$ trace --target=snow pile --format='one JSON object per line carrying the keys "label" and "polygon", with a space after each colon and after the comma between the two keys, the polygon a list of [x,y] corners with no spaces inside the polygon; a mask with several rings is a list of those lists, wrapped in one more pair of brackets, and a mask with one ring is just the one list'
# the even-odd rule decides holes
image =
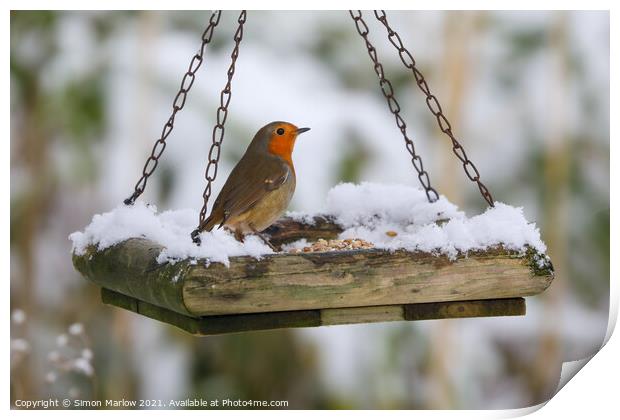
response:
{"label": "snow pile", "polygon": [[[495,207],[478,216],[468,218],[443,196],[435,203],[428,202],[424,191],[410,186],[364,183],[358,185],[345,183],[336,186],[329,192],[323,213],[334,216],[336,221],[344,230],[339,239],[362,239],[373,243],[378,248],[392,250],[401,249],[443,254],[455,259],[459,252],[465,253],[471,250],[481,250],[502,244],[507,249],[523,252],[529,246],[544,254],[546,248],[535,225],[526,221],[522,209],[496,202]],[[138,202],[132,206],[121,205],[110,212],[95,216],[83,232],[75,232],[68,237],[73,241],[73,253],[83,254],[89,245],[96,245],[101,250],[130,238],[144,237],[162,245],[164,249],[158,258],[159,262],[174,261],[185,259],[205,259],[207,263],[220,262],[229,265],[229,257],[247,255],[257,258],[274,252],[256,236],[247,236],[243,242],[238,242],[227,230],[219,229],[201,234],[202,246],[196,246],[189,237],[198,219],[196,210],[166,211],[158,214],[155,207]],[[310,223],[315,215],[296,212],[287,214],[299,221]],[[285,251],[300,244],[296,243],[282,247]]]}
{"label": "snow pile", "polygon": [[81,232],[76,232],[70,235],[69,239],[73,242],[73,252],[79,255],[84,254],[88,245],[96,245],[101,250],[131,238],[146,238],[162,245],[164,249],[158,258],[158,262],[174,261],[188,258],[197,259],[205,259],[209,262],[220,262],[228,266],[229,262],[229,257],[247,255],[258,257],[265,254],[270,254],[274,252],[256,236],[247,236],[243,242],[238,242],[233,235],[222,229],[201,233],[202,246],[198,246],[192,241],[190,235],[197,225],[198,213],[194,210],[182,210],[166,211],[158,214],[155,206],[145,204],[137,201],[133,206],[120,205],[110,212],[94,216],[91,223]]}
{"label": "snow pile", "polygon": [[481,250],[501,244],[508,249],[523,252],[528,245],[543,254],[546,250],[546,245],[541,241],[539,231],[533,223],[528,223],[523,214],[522,208],[517,208],[498,202],[482,214],[469,219],[442,195],[436,203],[429,203],[424,191],[420,189],[401,185],[385,185],[370,183],[355,184],[345,183],[332,188],[328,194],[325,213],[335,216],[336,222],[345,229],[340,238],[360,238],[374,243],[377,248],[393,250],[402,249],[413,251],[423,251],[447,255],[454,259],[460,251],[464,253],[471,250]]}
{"label": "snow pile", "polygon": [[326,203],[325,213],[336,217],[338,223],[343,227],[366,226],[373,226],[380,221],[393,224],[394,226],[425,225],[441,219],[464,218],[464,213],[460,212],[457,207],[442,196],[434,203],[429,203],[423,190],[413,187],[401,185],[387,185],[365,182],[360,184],[342,183],[331,189],[328,193]]}

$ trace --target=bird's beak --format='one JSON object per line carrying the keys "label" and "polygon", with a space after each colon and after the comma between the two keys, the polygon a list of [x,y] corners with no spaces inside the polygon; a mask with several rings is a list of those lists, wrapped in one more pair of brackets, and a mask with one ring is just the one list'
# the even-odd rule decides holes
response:
{"label": "bird's beak", "polygon": [[306,127],[302,128],[298,128],[296,131],[296,132],[298,135],[305,132],[310,130],[310,128]]}

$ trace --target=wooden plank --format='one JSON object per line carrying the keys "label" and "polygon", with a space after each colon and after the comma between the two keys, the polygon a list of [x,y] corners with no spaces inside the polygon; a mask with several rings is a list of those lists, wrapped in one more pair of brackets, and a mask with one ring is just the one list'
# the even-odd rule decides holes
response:
{"label": "wooden plank", "polygon": [[[114,291],[102,288],[101,291],[103,303],[120,307],[150,318],[172,325],[185,331],[198,336],[258,330],[264,330],[286,328],[312,327],[321,326],[320,310],[291,311],[272,313],[243,314],[239,315],[225,315],[205,317],[191,317],[145,302],[126,296]],[[128,304],[131,300],[132,304]]]}
{"label": "wooden plank", "polygon": [[373,306],[345,308],[321,309],[321,325],[336,325],[379,322],[400,321],[405,320],[404,313],[404,305],[385,305],[381,306]]}
{"label": "wooden plank", "polygon": [[409,321],[450,318],[465,318],[478,317],[501,316],[518,316],[525,315],[526,311],[525,299],[521,298],[513,298],[511,299],[503,299],[481,300],[462,302],[424,303],[412,305],[405,305],[404,310],[404,318]]}
{"label": "wooden plank", "polygon": [[157,264],[156,259],[162,247],[144,239],[132,239],[102,251],[91,248],[83,256],[74,256],[74,264],[86,277],[103,287],[154,305],[172,310],[187,316],[198,316],[290,311],[385,305],[507,298],[533,295],[544,291],[553,280],[553,269],[550,262],[538,267],[535,253],[532,249],[522,256],[500,249],[460,256],[454,261],[427,253],[393,252],[374,249],[302,254],[277,254],[265,256],[260,260],[249,257],[231,257],[229,269],[218,262],[207,267],[200,263],[193,265],[186,261],[173,264]]}
{"label": "wooden plank", "polygon": [[174,279],[181,279],[191,267],[189,262],[185,261],[174,264],[158,264],[157,259],[163,248],[150,240],[135,238],[100,251],[92,245],[83,256],[73,255],[74,266],[88,279],[103,287],[137,299],[144,302],[148,302],[187,315],[192,315],[185,307],[183,300],[183,281],[178,282]]}
{"label": "wooden plank", "polygon": [[362,323],[370,323],[394,321],[402,321],[489,316],[513,316],[525,314],[525,299],[518,298],[424,304],[390,305],[375,307],[364,307],[249,314],[209,316],[194,318],[132,298],[104,288],[100,291],[104,303],[130,310],[134,312],[171,325],[198,336],[202,336],[249,331],[288,328],[327,326]]}
{"label": "wooden plank", "polygon": [[294,242],[301,239],[305,239],[309,242],[315,242],[319,239],[336,239],[343,230],[340,226],[336,224],[331,216],[324,215],[314,216],[311,223],[305,223],[286,217],[281,218],[263,232],[269,237],[271,243],[276,246],[281,246],[282,244]]}
{"label": "wooden plank", "polygon": [[455,261],[425,253],[395,252],[373,249],[350,251],[266,256],[260,262],[247,256],[232,259],[229,269],[217,263],[209,267],[197,266],[189,271],[184,279],[183,300],[188,312],[200,316],[231,313],[250,313],[310,309],[318,309],[469,300],[506,298],[534,295],[545,290],[552,281],[553,275],[551,271],[534,270],[530,259],[533,255],[521,257],[499,249],[483,253],[472,253],[466,258],[462,255]]}

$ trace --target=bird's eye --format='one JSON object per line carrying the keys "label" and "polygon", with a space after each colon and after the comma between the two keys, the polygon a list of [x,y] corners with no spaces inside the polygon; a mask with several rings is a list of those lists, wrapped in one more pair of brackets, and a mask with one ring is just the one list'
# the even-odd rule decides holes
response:
{"label": "bird's eye", "polygon": [[283,128],[278,128],[276,132],[279,135],[283,135],[285,131]]}

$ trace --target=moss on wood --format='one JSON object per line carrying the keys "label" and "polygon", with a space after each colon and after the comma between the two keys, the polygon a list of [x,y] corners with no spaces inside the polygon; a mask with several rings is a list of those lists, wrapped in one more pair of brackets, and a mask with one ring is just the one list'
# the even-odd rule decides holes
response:
{"label": "moss on wood", "polygon": [[150,240],[137,238],[128,240],[103,250],[98,250],[93,246],[89,247],[83,255],[73,255],[74,266],[88,279],[102,287],[163,307],[168,308],[182,314],[191,315],[184,305],[182,294],[184,284],[182,280],[191,269],[189,262],[185,261],[174,264],[161,264],[156,261],[163,248]]}

